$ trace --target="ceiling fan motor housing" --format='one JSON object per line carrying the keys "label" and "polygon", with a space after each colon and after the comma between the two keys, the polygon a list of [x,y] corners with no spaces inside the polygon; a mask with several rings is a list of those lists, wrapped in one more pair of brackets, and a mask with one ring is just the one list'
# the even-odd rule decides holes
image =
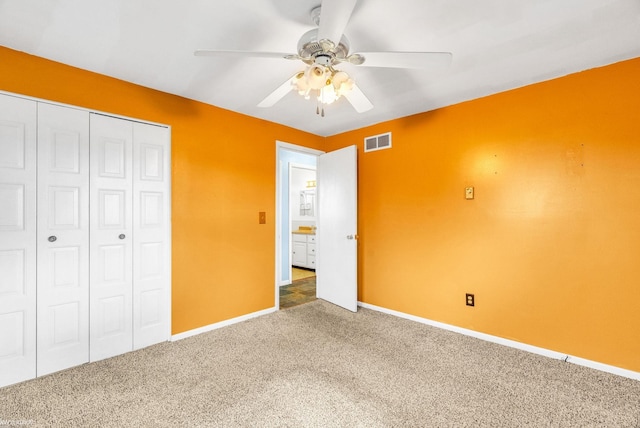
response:
{"label": "ceiling fan motor housing", "polygon": [[343,61],[347,58],[349,51],[349,40],[343,35],[340,41],[337,45],[332,44],[328,44],[324,41],[318,40],[318,29],[313,29],[303,34],[299,41],[297,48],[298,54],[304,62],[310,65],[314,63],[318,63],[325,66],[332,66],[335,60]]}

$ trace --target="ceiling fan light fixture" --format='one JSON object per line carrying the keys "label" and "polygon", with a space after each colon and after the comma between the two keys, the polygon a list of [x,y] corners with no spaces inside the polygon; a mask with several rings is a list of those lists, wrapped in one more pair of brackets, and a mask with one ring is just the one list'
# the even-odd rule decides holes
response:
{"label": "ceiling fan light fixture", "polygon": [[333,85],[329,84],[323,87],[323,88],[319,90],[318,95],[318,100],[322,104],[330,104],[334,102],[338,99],[340,95],[336,91]]}
{"label": "ceiling fan light fixture", "polygon": [[318,64],[310,65],[305,72],[305,76],[306,82],[310,88],[318,90],[325,86],[328,78],[330,77],[330,72],[328,68]]}
{"label": "ceiling fan light fixture", "polygon": [[332,104],[342,96],[349,94],[352,90],[355,84],[348,74],[344,71],[336,70],[331,67],[326,67],[320,64],[312,64],[302,71],[296,74],[291,80],[291,84],[298,94],[309,100],[312,93],[314,94],[318,105],[318,115],[320,111],[324,112],[324,105]]}
{"label": "ceiling fan light fixture", "polygon": [[293,79],[292,84],[295,90],[301,95],[307,98],[311,89],[308,84],[306,79],[304,77],[304,73],[300,73]]}
{"label": "ceiling fan light fixture", "polygon": [[351,91],[354,85],[354,82],[346,72],[342,71],[338,71],[333,74],[332,80],[332,84],[335,90],[339,97],[345,95]]}

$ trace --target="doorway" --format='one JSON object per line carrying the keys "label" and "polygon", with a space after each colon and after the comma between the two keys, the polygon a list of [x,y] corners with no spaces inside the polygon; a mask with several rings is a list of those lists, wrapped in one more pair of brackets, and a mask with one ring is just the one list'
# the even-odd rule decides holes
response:
{"label": "doorway", "polygon": [[308,253],[315,251],[316,200],[315,171],[318,156],[324,152],[278,141],[276,145],[277,154],[276,158],[277,166],[276,186],[277,190],[276,205],[276,289],[275,304],[277,308],[291,307],[315,299],[315,261],[313,255]]}
{"label": "doorway", "polygon": [[298,159],[309,161],[304,164],[289,162],[289,200],[288,207],[283,203],[283,210],[288,209],[290,222],[291,240],[290,260],[291,270],[291,283],[280,287],[280,308],[283,309],[310,302],[316,299],[316,250],[317,204],[316,192],[317,188],[316,165],[316,157],[310,155],[306,158]]}
{"label": "doorway", "polygon": [[285,207],[289,206],[288,164],[287,157],[306,155],[317,162],[317,209],[318,233],[306,240],[307,244],[312,243],[317,245],[316,264],[316,297],[351,311],[357,311],[357,185],[357,145],[352,145],[328,153],[276,141],[276,254],[275,307],[280,309],[280,287],[291,283],[291,261],[292,235],[291,220]]}

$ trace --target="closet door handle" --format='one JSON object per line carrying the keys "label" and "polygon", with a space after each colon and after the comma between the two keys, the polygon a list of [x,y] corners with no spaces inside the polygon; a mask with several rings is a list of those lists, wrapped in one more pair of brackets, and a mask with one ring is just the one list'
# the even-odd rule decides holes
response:
{"label": "closet door handle", "polygon": [[124,240],[126,236],[125,235],[125,234],[120,234],[119,237],[119,239],[123,240],[123,238]]}
{"label": "closet door handle", "polygon": [[49,242],[55,242],[57,239],[57,237],[52,235],[53,236],[49,236],[48,239]]}

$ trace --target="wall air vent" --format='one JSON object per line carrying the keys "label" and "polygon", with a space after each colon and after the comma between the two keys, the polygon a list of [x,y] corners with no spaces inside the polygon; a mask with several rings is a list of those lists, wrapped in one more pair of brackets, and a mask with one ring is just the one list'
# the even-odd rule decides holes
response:
{"label": "wall air vent", "polygon": [[391,132],[381,134],[369,137],[365,137],[364,142],[364,151],[367,152],[391,148]]}

